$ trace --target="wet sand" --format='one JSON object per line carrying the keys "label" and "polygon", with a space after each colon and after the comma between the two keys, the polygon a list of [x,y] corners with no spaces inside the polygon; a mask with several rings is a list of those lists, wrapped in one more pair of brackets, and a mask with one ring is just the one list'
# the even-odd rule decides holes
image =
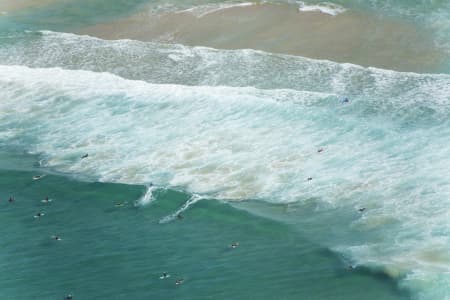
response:
{"label": "wet sand", "polygon": [[30,8],[40,6],[47,5],[53,2],[58,1],[56,0],[0,0],[0,12],[4,14],[7,14],[11,12],[14,12],[18,10]]}
{"label": "wet sand", "polygon": [[295,5],[256,4],[248,6],[238,6],[196,15],[189,11],[164,13],[157,14],[148,10],[123,19],[82,29],[75,33],[87,34],[106,39],[135,39],[145,41],[156,41],[172,43],[180,43],[193,46],[204,46],[225,49],[237,49],[248,48],[336,61],[403,71],[432,72],[438,69],[444,55],[434,47],[429,33],[420,31],[412,24],[397,21],[392,19],[380,18],[353,12],[347,12],[334,16],[316,12],[300,12]]}

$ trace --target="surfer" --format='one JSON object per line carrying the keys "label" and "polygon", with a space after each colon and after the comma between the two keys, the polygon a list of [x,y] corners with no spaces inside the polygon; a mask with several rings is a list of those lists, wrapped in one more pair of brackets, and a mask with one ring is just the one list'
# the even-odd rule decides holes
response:
{"label": "surfer", "polygon": [[182,279],[177,279],[175,283],[177,285],[179,285],[183,283],[185,281]]}
{"label": "surfer", "polygon": [[61,241],[61,238],[60,237],[55,235],[56,236],[52,236],[51,238],[58,241]]}
{"label": "surfer", "polygon": [[307,180],[307,181],[311,181],[313,178],[312,177],[308,177]]}
{"label": "surfer", "polygon": [[170,277],[170,274],[164,272],[160,277],[160,279],[165,279]]}
{"label": "surfer", "polygon": [[11,196],[8,201],[10,203],[14,202],[15,200],[15,198]]}
{"label": "surfer", "polygon": [[238,247],[239,245],[239,243],[237,242],[233,243],[229,246],[233,249],[234,249]]}
{"label": "surfer", "polygon": [[116,207],[120,207],[124,206],[124,203],[123,202],[119,202],[115,204]]}
{"label": "surfer", "polygon": [[89,156],[87,152],[86,155],[85,153],[82,157],[81,155],[81,159],[87,158]]}
{"label": "surfer", "polygon": [[178,215],[177,213],[177,218],[178,220],[182,220],[184,218],[182,214],[180,212]]}
{"label": "surfer", "polygon": [[44,216],[44,213],[39,212],[33,217],[39,219],[40,219],[40,217]]}
{"label": "surfer", "polygon": [[342,102],[343,103],[349,103],[349,99],[347,97],[343,99]]}
{"label": "surfer", "polygon": [[38,180],[44,177],[44,175],[35,175],[34,177],[33,175],[33,180]]}
{"label": "surfer", "polygon": [[323,152],[325,150],[322,148],[320,148],[316,151],[319,153]]}
{"label": "surfer", "polygon": [[66,300],[72,300],[73,298],[74,297],[70,294],[66,296],[65,299]]}
{"label": "surfer", "polygon": [[44,203],[48,203],[51,202],[51,198],[50,200],[48,196],[46,196],[45,199],[44,199],[40,202]]}
{"label": "surfer", "polygon": [[363,208],[358,209],[359,212],[362,212],[366,210],[367,209],[363,207]]}

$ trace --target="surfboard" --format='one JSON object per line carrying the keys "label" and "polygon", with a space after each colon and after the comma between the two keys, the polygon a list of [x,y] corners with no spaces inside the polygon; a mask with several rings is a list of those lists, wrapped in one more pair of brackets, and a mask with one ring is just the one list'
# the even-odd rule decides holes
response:
{"label": "surfboard", "polygon": [[37,176],[33,176],[33,180],[38,180],[43,178],[44,177],[46,176],[44,175],[35,175]]}

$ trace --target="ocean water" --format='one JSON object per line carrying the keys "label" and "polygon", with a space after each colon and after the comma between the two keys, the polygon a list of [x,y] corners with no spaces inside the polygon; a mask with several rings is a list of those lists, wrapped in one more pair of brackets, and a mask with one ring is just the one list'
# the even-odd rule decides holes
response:
{"label": "ocean water", "polygon": [[[145,194],[145,187],[115,184],[78,182],[59,176],[49,175],[36,182],[31,178],[37,171],[1,171],[1,198],[8,198],[12,192],[15,196],[15,203],[1,202],[2,231],[1,290],[3,299],[62,299],[65,294],[72,293],[75,299],[223,299],[227,298],[294,299],[305,297],[312,299],[381,299],[407,299],[385,275],[365,269],[349,272],[346,265],[330,251],[303,238],[290,226],[235,209],[228,204],[210,199],[195,204],[194,208],[184,213],[182,220],[161,224],[161,220],[171,214],[192,196],[186,193],[162,188],[153,189],[153,204],[144,206],[134,203]],[[34,161],[31,157],[9,155],[6,159],[25,165]],[[239,248],[229,249],[229,242],[240,242]],[[53,201],[48,204],[41,203],[40,199],[48,196]],[[178,277],[186,280],[180,287],[174,284]],[[39,220],[32,217],[39,211],[45,214]],[[171,276],[163,280],[159,278],[164,271]],[[60,235],[61,241],[51,240],[51,235]],[[122,202],[125,206],[115,207],[117,202]]]}
{"label": "ocean water", "polygon": [[[5,3],[0,20],[0,192],[1,252],[0,299],[60,299],[69,293],[80,299],[450,299],[450,45],[450,7],[448,1],[278,1],[257,3],[233,1],[79,1],[65,0],[15,8]],[[414,68],[425,72],[403,72],[369,66],[323,60],[296,55],[250,49],[224,49],[180,44],[158,40],[135,39],[128,21],[122,23],[130,38],[102,39],[97,26],[126,19],[136,14],[164,19],[167,14],[191,14],[200,19],[226,12],[247,23],[248,9],[262,6],[270,11],[276,5],[304,16],[332,21],[363,13],[381,24],[397,22],[419,32],[430,32],[428,46],[440,56],[437,64],[416,63]],[[321,27],[310,33],[321,37]],[[163,272],[171,274],[169,278],[159,279]],[[79,34],[93,31],[97,37]],[[369,55],[371,49],[355,49]],[[45,213],[41,218],[32,217],[39,212]],[[50,203],[40,201],[48,195]],[[60,241],[50,238],[58,234]],[[237,249],[229,245],[238,242]]]}

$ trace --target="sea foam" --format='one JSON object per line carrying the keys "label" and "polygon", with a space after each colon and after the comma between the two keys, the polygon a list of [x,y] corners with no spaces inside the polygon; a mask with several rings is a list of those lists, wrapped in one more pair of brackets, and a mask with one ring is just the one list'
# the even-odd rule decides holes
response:
{"label": "sea foam", "polygon": [[[448,222],[450,161],[449,97],[450,77],[445,75],[402,73],[248,50],[229,51],[130,41],[110,41],[44,32],[24,46],[14,45],[16,52],[0,59],[9,63],[18,62],[32,66],[64,66],[88,71],[4,65],[0,67],[0,84],[2,96],[0,122],[2,146],[11,145],[41,155],[47,168],[94,180],[146,184],[151,181],[157,185],[184,189],[200,196],[231,200],[258,199],[279,203],[301,203],[311,199],[332,209],[367,208],[366,212],[342,229],[366,237],[347,244],[344,239],[327,246],[348,256],[357,264],[381,267],[409,287],[420,285],[419,295],[424,299],[438,299],[432,296],[445,294],[449,282],[448,237],[450,226]],[[132,64],[136,55],[152,64]],[[110,73],[130,78],[141,78],[145,80],[129,80]],[[344,96],[350,97],[350,103],[341,103]],[[89,153],[89,159],[79,159],[85,153]],[[156,77],[152,67],[160,70]],[[89,56],[94,48],[97,56]]]}
{"label": "sea foam", "polygon": [[209,14],[217,12],[223,10],[239,7],[246,7],[256,5],[256,3],[248,2],[245,2],[241,3],[229,3],[213,4],[196,6],[186,9],[177,11],[177,13],[189,13],[199,18],[203,17]]}
{"label": "sea foam", "polygon": [[315,5],[309,5],[302,1],[298,1],[299,9],[299,11],[305,12],[309,12],[313,11],[334,16],[345,12],[346,10],[345,8],[339,5],[333,3],[327,2],[320,3]]}

